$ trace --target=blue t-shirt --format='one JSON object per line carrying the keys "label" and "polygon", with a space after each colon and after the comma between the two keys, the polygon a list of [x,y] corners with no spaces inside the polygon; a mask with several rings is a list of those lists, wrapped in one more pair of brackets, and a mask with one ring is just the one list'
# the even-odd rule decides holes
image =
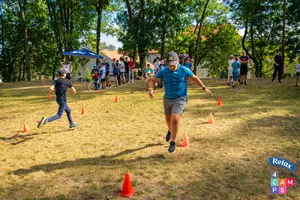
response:
{"label": "blue t-shirt", "polygon": [[118,73],[118,69],[117,64],[112,63],[113,69],[113,73],[116,74]]}
{"label": "blue t-shirt", "polygon": [[232,72],[233,72],[237,73],[239,68],[240,68],[240,63],[238,61],[234,61],[232,64]]}
{"label": "blue t-shirt", "polygon": [[192,67],[192,63],[186,63],[183,65],[189,69],[193,68]]}
{"label": "blue t-shirt", "polygon": [[159,71],[155,76],[155,78],[164,78],[165,95],[164,97],[168,99],[174,99],[187,96],[187,92],[186,77],[191,77],[195,74],[189,69],[179,64],[177,69],[175,71],[171,71],[167,66]]}
{"label": "blue t-shirt", "polygon": [[109,68],[110,66],[108,62],[105,63],[105,68],[106,72],[109,72]]}

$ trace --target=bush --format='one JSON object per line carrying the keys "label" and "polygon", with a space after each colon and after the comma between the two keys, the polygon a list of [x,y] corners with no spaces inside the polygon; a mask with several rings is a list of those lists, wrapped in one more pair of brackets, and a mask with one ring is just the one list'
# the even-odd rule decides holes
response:
{"label": "bush", "polygon": [[91,79],[90,70],[87,68],[86,67],[85,74],[86,72],[85,77],[86,81],[90,81]]}

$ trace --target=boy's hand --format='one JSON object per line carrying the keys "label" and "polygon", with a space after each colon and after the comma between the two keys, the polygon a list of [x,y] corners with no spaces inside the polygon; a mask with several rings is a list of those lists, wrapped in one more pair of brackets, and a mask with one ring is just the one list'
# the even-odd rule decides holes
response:
{"label": "boy's hand", "polygon": [[204,91],[205,93],[211,95],[209,96],[213,96],[212,92],[207,88],[205,88]]}
{"label": "boy's hand", "polygon": [[149,96],[152,100],[154,97],[154,91],[155,90],[151,89],[149,91]]}
{"label": "boy's hand", "polygon": [[75,96],[76,92],[76,90],[73,86],[71,89],[72,89],[72,94],[74,94]]}
{"label": "boy's hand", "polygon": [[55,92],[55,88],[53,84],[49,89],[50,91]]}

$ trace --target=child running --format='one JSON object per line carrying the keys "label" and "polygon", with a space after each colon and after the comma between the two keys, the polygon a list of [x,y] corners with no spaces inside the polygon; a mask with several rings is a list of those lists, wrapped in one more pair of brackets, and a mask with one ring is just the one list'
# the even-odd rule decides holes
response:
{"label": "child running", "polygon": [[75,124],[72,119],[71,114],[71,109],[68,107],[67,102],[67,96],[66,91],[67,93],[67,88],[71,88],[74,95],[75,93],[76,95],[76,91],[72,84],[70,80],[66,79],[66,76],[67,72],[62,68],[61,67],[58,71],[59,79],[55,80],[51,86],[50,89],[51,91],[56,93],[56,100],[59,106],[57,114],[49,118],[43,117],[40,121],[37,126],[39,128],[43,125],[50,122],[60,119],[64,111],[66,112],[69,123],[69,128],[73,129],[79,126],[79,124]]}

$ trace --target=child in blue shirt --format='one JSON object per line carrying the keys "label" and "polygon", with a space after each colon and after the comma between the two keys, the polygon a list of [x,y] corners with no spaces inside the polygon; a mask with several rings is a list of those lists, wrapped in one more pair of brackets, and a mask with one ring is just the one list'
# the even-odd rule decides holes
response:
{"label": "child in blue shirt", "polygon": [[105,74],[106,70],[105,67],[105,63],[102,63],[100,68],[99,71],[99,77],[98,81],[99,79],[99,84],[101,84],[101,87],[98,89],[105,89],[106,85],[105,82],[106,84],[106,72]]}
{"label": "child in blue shirt", "polygon": [[235,83],[238,79],[238,75],[240,66],[240,63],[238,57],[236,56],[233,63],[232,62],[232,67],[233,83],[232,88],[235,88],[236,87]]}

